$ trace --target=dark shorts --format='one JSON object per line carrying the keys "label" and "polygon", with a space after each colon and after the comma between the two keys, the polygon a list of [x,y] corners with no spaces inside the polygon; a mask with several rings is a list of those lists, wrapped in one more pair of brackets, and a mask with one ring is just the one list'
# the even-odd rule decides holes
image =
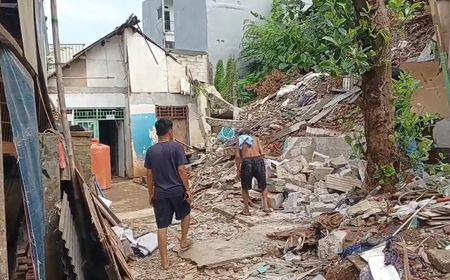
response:
{"label": "dark shorts", "polygon": [[264,190],[266,189],[267,182],[266,181],[266,172],[264,158],[262,157],[255,157],[251,158],[243,158],[241,166],[241,182],[243,190],[250,190],[252,186],[252,181],[254,177],[257,180],[259,189]]}
{"label": "dark shorts", "polygon": [[179,196],[171,198],[167,198],[155,199],[154,204],[154,209],[157,227],[160,229],[169,227],[172,222],[174,213],[177,220],[181,220],[190,214],[191,208],[188,202],[185,201],[184,194],[183,196]]}

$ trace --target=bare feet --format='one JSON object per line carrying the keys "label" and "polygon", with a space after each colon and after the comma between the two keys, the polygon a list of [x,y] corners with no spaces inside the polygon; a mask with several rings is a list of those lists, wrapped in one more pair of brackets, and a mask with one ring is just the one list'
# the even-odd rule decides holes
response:
{"label": "bare feet", "polygon": [[263,212],[267,214],[268,215],[273,212],[273,209],[271,208],[266,208],[262,210],[264,211]]}
{"label": "bare feet", "polygon": [[169,264],[168,260],[162,260],[161,263],[162,268],[165,270],[169,270],[170,265]]}
{"label": "bare feet", "polygon": [[180,247],[181,251],[185,251],[189,249],[193,246],[193,241],[190,239],[186,238],[186,240],[181,240],[180,238]]}
{"label": "bare feet", "polygon": [[246,216],[251,216],[251,214],[249,210],[242,210],[239,214]]}

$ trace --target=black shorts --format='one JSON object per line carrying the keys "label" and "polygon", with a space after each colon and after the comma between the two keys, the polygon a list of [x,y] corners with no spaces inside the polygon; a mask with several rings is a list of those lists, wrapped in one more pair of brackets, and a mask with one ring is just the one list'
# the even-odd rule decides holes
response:
{"label": "black shorts", "polygon": [[243,158],[241,166],[241,182],[243,190],[250,190],[252,186],[252,182],[253,178],[256,178],[258,185],[258,189],[265,190],[267,185],[266,178],[266,172],[264,158],[262,157],[253,157],[251,158]]}
{"label": "black shorts", "polygon": [[184,194],[183,196],[179,196],[171,198],[165,198],[155,199],[154,204],[154,209],[157,227],[160,229],[169,227],[172,222],[174,213],[177,220],[181,220],[190,214],[191,208],[189,204],[185,199]]}

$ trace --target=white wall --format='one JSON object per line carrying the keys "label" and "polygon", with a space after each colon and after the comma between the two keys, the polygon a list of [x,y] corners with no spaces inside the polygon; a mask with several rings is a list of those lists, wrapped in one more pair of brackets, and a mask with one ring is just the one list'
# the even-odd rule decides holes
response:
{"label": "white wall", "polygon": [[[99,94],[92,93],[90,94],[75,94],[65,93],[66,104],[67,108],[73,109],[74,108],[122,108],[126,107],[126,103],[125,94],[103,94],[105,93]],[[49,94],[50,97],[54,104],[58,104],[58,99],[57,94]]]}
{"label": "white wall", "polygon": [[104,45],[100,44],[96,46],[87,52],[86,61],[87,87],[126,87],[127,83],[124,65],[124,59],[122,43],[122,35],[118,35],[106,40]]}
{"label": "white wall", "polygon": [[126,32],[128,56],[129,58],[130,83],[132,92],[168,92],[167,69],[167,60],[165,51],[161,49],[152,43],[147,41],[138,33],[134,33],[129,28],[124,32]]}

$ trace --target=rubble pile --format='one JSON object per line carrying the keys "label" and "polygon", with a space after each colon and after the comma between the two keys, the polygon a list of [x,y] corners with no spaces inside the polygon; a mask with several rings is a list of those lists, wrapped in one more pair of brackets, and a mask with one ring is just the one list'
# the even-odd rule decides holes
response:
{"label": "rubble pile", "polygon": [[[294,84],[283,86],[275,93],[245,108],[239,115],[240,120],[252,122],[252,128],[255,134],[269,141],[274,134],[301,122],[309,120],[319,113],[322,108],[335,97],[347,92],[344,90],[339,90],[343,81],[334,79],[325,74],[317,73],[310,73],[298,79]],[[346,114],[337,114],[341,117],[346,117],[357,107],[353,98],[338,104],[331,114],[325,115],[335,115],[338,111]],[[338,124],[334,129],[340,131],[348,131],[348,128]],[[344,109],[347,107],[352,109]]]}
{"label": "rubble pile", "polygon": [[418,57],[427,46],[432,39],[435,32],[433,24],[432,17],[431,13],[427,12],[417,16],[411,21],[407,23],[404,29],[400,33],[395,36],[395,40],[393,43],[392,56],[393,64],[397,65],[402,62]]}
{"label": "rubble pile", "polygon": [[[250,273],[251,279],[298,279],[299,275],[316,279],[425,279],[429,277],[441,277],[450,271],[448,267],[449,238],[445,231],[450,232],[450,200],[446,196],[450,190],[450,183],[442,177],[436,176],[402,182],[398,187],[398,192],[392,195],[384,194],[379,187],[368,194],[363,187],[366,174],[366,161],[356,158],[345,139],[346,131],[333,120],[337,116],[348,116],[357,107],[355,103],[359,96],[359,88],[355,87],[351,90],[339,91],[326,85],[332,81],[328,77],[320,74],[307,74],[294,85],[284,86],[276,93],[240,111],[240,120],[251,120],[254,133],[263,139],[267,147],[279,143],[277,156],[266,156],[267,186],[269,193],[269,202],[274,211],[269,217],[262,214],[261,193],[255,180],[250,195],[253,205],[251,217],[240,216],[239,212],[242,208],[240,183],[236,182],[236,169],[234,161],[234,139],[224,143],[213,137],[205,144],[206,154],[199,155],[190,165],[192,185],[194,189],[194,208],[204,213],[213,212],[231,220],[233,225],[242,224],[238,231],[226,239],[231,241],[240,233],[251,229],[259,224],[284,228],[266,233],[267,238],[278,244],[276,256],[281,260],[299,268],[295,271],[278,267],[261,266],[262,272]],[[352,115],[358,124],[359,111]]]}

